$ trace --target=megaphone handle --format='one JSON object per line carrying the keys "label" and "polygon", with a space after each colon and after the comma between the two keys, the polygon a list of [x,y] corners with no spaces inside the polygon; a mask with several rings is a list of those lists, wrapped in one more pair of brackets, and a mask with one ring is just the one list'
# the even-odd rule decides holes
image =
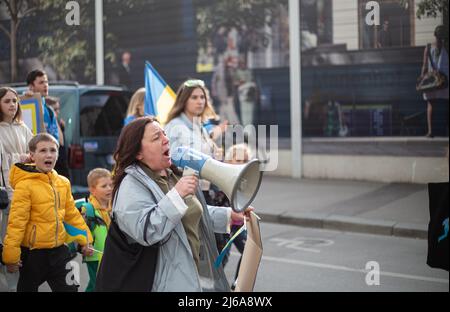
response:
{"label": "megaphone handle", "polygon": [[[194,175],[198,176],[198,172],[195,170],[189,167],[185,166],[183,172],[183,177],[186,176],[190,176]],[[184,197],[184,200],[187,200],[192,199],[193,195],[191,194]]]}

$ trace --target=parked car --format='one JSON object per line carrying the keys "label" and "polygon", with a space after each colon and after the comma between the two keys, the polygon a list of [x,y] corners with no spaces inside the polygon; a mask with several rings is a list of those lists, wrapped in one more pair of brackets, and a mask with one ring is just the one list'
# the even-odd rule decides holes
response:
{"label": "parked car", "polygon": [[[89,171],[94,168],[99,167],[111,170],[114,163],[113,155],[119,135],[123,126],[123,122],[131,95],[129,90],[119,87],[112,86],[82,85],[75,82],[50,82],[49,95],[60,98],[61,110],[60,114],[65,121],[65,145],[68,149],[68,157],[72,187],[75,198],[85,196],[88,192],[86,178]],[[10,85],[21,94],[28,89],[25,85]]]}

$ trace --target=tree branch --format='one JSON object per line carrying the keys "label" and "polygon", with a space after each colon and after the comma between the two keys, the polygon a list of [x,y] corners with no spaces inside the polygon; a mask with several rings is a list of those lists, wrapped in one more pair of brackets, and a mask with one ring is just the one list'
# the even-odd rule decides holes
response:
{"label": "tree branch", "polygon": [[9,10],[11,17],[12,15],[13,14],[11,5],[10,1],[4,0],[5,3],[8,9],[8,12]]}
{"label": "tree branch", "polygon": [[0,30],[1,30],[7,35],[9,39],[11,39],[11,35],[9,31],[1,24],[0,25]]}
{"label": "tree branch", "polygon": [[23,2],[22,0],[19,0],[17,4],[16,5],[18,15],[22,8]]}
{"label": "tree branch", "polygon": [[17,31],[20,24],[24,17],[30,14],[35,11],[37,11],[37,7],[35,7],[30,9],[29,9],[24,12],[22,18],[18,19],[17,23],[16,24],[16,31]]}
{"label": "tree branch", "polygon": [[38,8],[36,7],[32,7],[34,8],[31,8],[25,11],[22,15],[22,17],[24,17],[34,12],[35,10],[36,12]]}

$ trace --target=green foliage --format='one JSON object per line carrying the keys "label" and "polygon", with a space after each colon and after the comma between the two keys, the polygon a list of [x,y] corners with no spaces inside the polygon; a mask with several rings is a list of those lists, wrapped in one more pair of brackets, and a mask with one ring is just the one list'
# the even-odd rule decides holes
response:
{"label": "green foliage", "polygon": [[[6,4],[15,3],[18,12],[10,17],[19,21],[24,18],[40,15],[46,23],[34,26],[43,34],[38,37],[37,42],[39,57],[44,63],[53,67],[58,74],[60,79],[78,79],[84,82],[93,82],[95,74],[95,0],[77,0],[80,7],[80,26],[70,26],[66,24],[66,15],[70,12],[64,8],[68,1],[64,0],[0,0]],[[116,16],[104,17],[104,29],[108,28],[108,23],[112,23],[115,17],[126,14],[127,10],[144,8],[154,4],[156,0],[141,0],[137,1],[129,0],[104,0],[104,6],[111,4],[120,4],[119,10],[116,12]],[[18,33],[21,37],[17,40],[18,50],[25,54],[32,49],[36,49],[36,43],[30,41],[30,34],[34,29],[23,29]],[[105,33],[105,61],[115,63],[116,38],[112,33]]]}
{"label": "green foliage", "polygon": [[251,30],[255,31],[257,37],[255,41],[263,45],[267,43],[266,39],[267,35],[261,31],[266,25],[271,25],[273,17],[278,11],[279,6],[283,5],[287,6],[287,0],[278,1],[270,0],[218,0],[214,1],[202,0],[195,0],[193,1],[197,11],[197,28],[198,40],[201,47],[206,47],[208,42],[214,35],[219,28],[223,26],[229,29],[233,27],[239,30]]}
{"label": "green foliage", "polygon": [[78,78],[92,83],[95,72],[95,62],[94,11],[94,1],[84,0],[79,0],[80,8],[80,26],[70,26],[65,23],[66,15],[69,11],[65,10],[66,1],[60,0],[55,1],[43,1],[39,7],[39,14],[45,15],[46,25],[45,24],[46,34],[38,37],[38,45],[40,53],[40,57],[44,64],[52,66],[58,74],[60,79],[72,80]]}
{"label": "green foliage", "polygon": [[[437,17],[439,13],[440,14],[447,17],[447,21],[448,19],[448,7],[449,1],[447,0],[423,0],[417,3],[417,12],[416,14],[419,19],[425,16],[426,17]],[[409,1],[407,0],[399,0],[399,1],[402,5],[406,5]]]}
{"label": "green foliage", "polygon": [[435,17],[439,14],[442,14],[448,18],[448,0],[424,0],[418,4],[418,8],[417,15],[419,18],[423,16],[431,17]]}

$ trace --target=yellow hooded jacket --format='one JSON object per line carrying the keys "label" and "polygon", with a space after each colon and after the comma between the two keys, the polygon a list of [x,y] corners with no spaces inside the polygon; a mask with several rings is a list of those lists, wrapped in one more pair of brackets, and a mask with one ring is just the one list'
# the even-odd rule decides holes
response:
{"label": "yellow hooded jacket", "polygon": [[[87,231],[89,243],[92,243],[92,236],[87,225],[78,210],[76,209],[69,180],[53,171],[46,173],[39,172],[34,165],[15,164],[11,170],[10,177],[10,183],[14,191],[10,211],[7,232],[4,242],[3,259],[4,264],[15,264],[19,262],[21,253],[21,246],[31,249],[49,249],[58,247],[64,244],[67,235],[64,227],[63,221],[73,226]],[[79,244],[85,244],[80,239]]]}

